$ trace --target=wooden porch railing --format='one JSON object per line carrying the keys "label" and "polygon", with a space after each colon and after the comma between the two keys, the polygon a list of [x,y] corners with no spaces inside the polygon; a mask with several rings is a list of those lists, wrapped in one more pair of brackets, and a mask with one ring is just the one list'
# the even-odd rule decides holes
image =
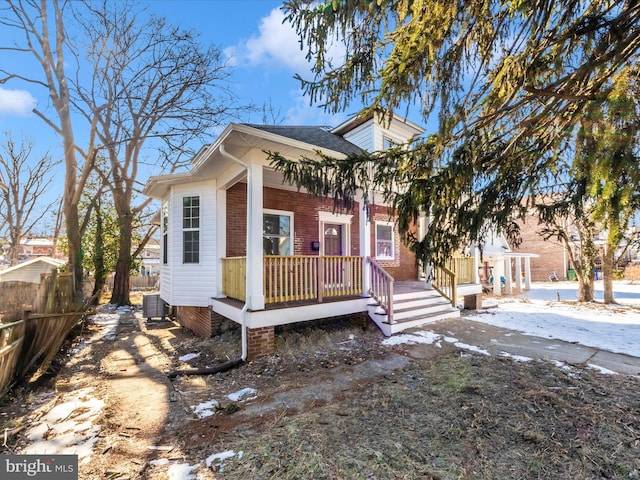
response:
{"label": "wooden porch railing", "polygon": [[457,256],[451,258],[446,261],[444,266],[433,268],[433,274],[432,287],[436,290],[444,297],[450,301],[454,308],[457,302],[457,284],[476,283],[475,266],[475,257],[467,257]]}
{"label": "wooden porch railing", "polygon": [[246,300],[246,291],[245,287],[246,283],[246,257],[230,257],[226,258],[222,258],[222,293],[228,297],[244,301]]}
{"label": "wooden porch railing", "polygon": [[433,273],[432,287],[444,297],[451,302],[452,306],[456,307],[457,291],[457,285],[456,274],[446,267],[440,267],[434,266]]}
{"label": "wooden porch railing", "polygon": [[445,266],[454,273],[458,284],[472,283],[476,283],[475,258],[471,256],[455,256],[446,262]]}
{"label": "wooden porch railing", "polygon": [[370,294],[380,305],[384,310],[386,312],[389,323],[393,323],[393,292],[394,280],[392,276],[387,272],[372,258],[368,256],[368,262],[370,267],[371,277],[370,279],[371,283]]}
{"label": "wooden porch railing", "polygon": [[[263,275],[265,303],[270,303],[317,299],[320,303],[323,298],[340,296],[355,295],[363,292],[363,257],[327,256],[264,256]],[[245,301],[246,257],[222,258],[223,274],[222,285],[224,296]]]}

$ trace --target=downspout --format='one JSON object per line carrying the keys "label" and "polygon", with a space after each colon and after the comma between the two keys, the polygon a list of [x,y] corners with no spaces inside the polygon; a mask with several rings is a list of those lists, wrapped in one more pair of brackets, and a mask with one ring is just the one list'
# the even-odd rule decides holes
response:
{"label": "downspout", "polygon": [[[252,198],[252,191],[251,170],[248,164],[231,154],[227,152],[222,144],[219,144],[219,152],[225,157],[239,164],[245,168],[247,173],[247,241],[246,247],[247,251],[246,270],[248,272],[253,271],[250,264],[252,255],[248,254],[252,251],[253,242],[252,235],[249,234],[253,218],[253,213],[251,208]],[[241,339],[242,349],[241,360],[246,362],[247,354],[247,344],[246,321],[249,304],[250,292],[249,282],[245,281],[245,301],[241,311],[241,319],[242,323],[241,334]]]}

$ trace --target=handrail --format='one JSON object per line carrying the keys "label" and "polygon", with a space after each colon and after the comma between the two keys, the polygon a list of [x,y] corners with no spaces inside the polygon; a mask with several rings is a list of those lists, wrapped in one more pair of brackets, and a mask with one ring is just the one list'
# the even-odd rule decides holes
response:
{"label": "handrail", "polygon": [[443,266],[439,267],[435,265],[433,270],[434,276],[432,283],[432,287],[448,300],[449,300],[453,307],[456,307],[457,293],[457,281],[455,272]]}
{"label": "handrail", "polygon": [[384,310],[387,316],[389,323],[394,323],[393,314],[393,296],[394,278],[379,264],[371,257],[367,257],[369,263],[371,275],[371,286],[369,292],[372,297],[377,301]]}

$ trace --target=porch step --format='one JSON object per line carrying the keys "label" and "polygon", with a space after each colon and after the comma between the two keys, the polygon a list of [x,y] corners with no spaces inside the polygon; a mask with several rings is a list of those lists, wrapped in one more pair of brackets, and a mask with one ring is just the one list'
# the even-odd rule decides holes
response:
{"label": "porch step", "polygon": [[449,301],[433,290],[420,290],[422,291],[394,295],[393,312],[393,323],[390,323],[386,314],[379,305],[375,304],[368,307],[370,317],[378,326],[386,336],[390,336],[401,331],[431,323],[447,318],[460,317],[460,310],[452,307]]}

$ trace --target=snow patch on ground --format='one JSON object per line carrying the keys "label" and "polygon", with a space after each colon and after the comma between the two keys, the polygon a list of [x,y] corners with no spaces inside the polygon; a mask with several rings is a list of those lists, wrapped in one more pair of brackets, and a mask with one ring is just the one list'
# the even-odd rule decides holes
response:
{"label": "snow patch on ground", "polygon": [[196,416],[201,419],[209,417],[215,415],[215,407],[219,405],[219,402],[216,400],[211,400],[191,407]]}
{"label": "snow patch on ground", "polygon": [[521,362],[529,362],[533,360],[533,359],[529,357],[512,354],[502,351],[504,352],[500,352],[499,356],[502,357],[510,358],[516,361]]}
{"label": "snow patch on ground", "polygon": [[243,389],[232,393],[228,395],[228,399],[233,402],[239,402],[239,401],[255,399],[256,398],[257,390],[250,388],[245,388]]}
{"label": "snow patch on ground", "polygon": [[191,360],[195,358],[199,357],[200,353],[190,353],[179,357],[178,360],[184,362]]}
{"label": "snow patch on ground", "polygon": [[[28,429],[26,435],[31,444],[21,451],[22,454],[76,454],[81,462],[87,462],[92,452],[92,448],[97,441],[100,429],[99,425],[94,425],[93,421],[100,416],[104,405],[103,401],[92,396],[93,388],[85,388],[69,393],[61,398],[61,402],[54,406]],[[47,409],[48,404],[40,408]]]}

